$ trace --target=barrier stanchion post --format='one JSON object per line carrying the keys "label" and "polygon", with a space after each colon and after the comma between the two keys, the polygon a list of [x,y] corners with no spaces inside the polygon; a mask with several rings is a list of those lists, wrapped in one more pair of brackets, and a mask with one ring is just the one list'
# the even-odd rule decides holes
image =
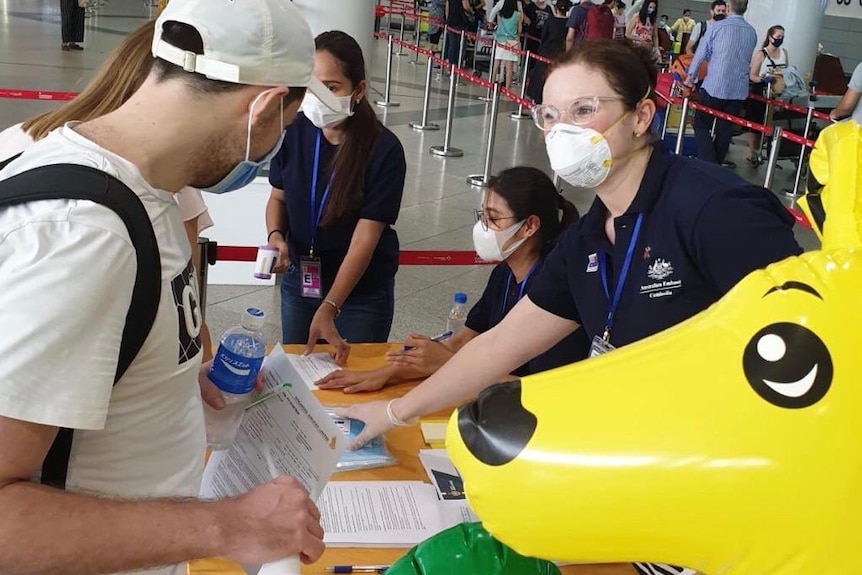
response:
{"label": "barrier stanchion post", "polygon": [[492,86],[492,97],[491,116],[489,126],[487,142],[487,149],[485,158],[483,174],[477,175],[471,175],[466,178],[467,183],[473,186],[480,187],[487,187],[491,177],[491,169],[495,144],[497,121],[500,97],[500,86],[495,83]]}
{"label": "barrier stanchion post", "polygon": [[[411,65],[420,66],[425,64],[420,62],[420,52],[419,48],[421,47],[421,28],[422,16],[420,13],[419,16],[415,21],[414,37],[415,41],[415,59],[410,62]],[[425,62],[429,65],[431,63]]]}
{"label": "barrier stanchion post", "polygon": [[198,242],[199,258],[200,262],[199,269],[196,270],[198,286],[198,300],[202,320],[205,320],[207,305],[208,273],[209,266],[215,264],[215,253],[217,244],[204,237],[199,237]]}
{"label": "barrier stanchion post", "polygon": [[[440,55],[441,59],[445,60],[449,34],[449,32],[446,27],[445,23],[439,23],[442,28],[442,38],[440,46]],[[440,73],[437,78],[438,81],[442,79],[444,68],[441,64]]]}
{"label": "barrier stanchion post", "polygon": [[[495,66],[496,52],[498,48],[497,43],[495,38],[492,38],[491,45],[490,59],[489,76],[489,80],[493,85],[495,82]],[[477,97],[478,100],[485,102],[490,102],[493,100],[492,89],[490,86],[487,90],[486,95]],[[478,40],[476,47],[478,53]]]}
{"label": "barrier stanchion post", "polygon": [[454,110],[457,74],[454,66],[451,66],[451,70],[447,110],[446,126],[444,136],[444,142],[443,146],[432,146],[429,152],[433,155],[444,157],[462,157],[464,152],[460,149],[450,147],[454,117]]}
{"label": "barrier stanchion post", "polygon": [[[514,120],[522,120],[531,118],[530,114],[524,113],[523,104],[519,102],[518,110],[509,114],[509,117]],[[528,71],[529,66],[527,65],[523,70],[521,86],[520,97],[522,101],[526,99],[526,90]],[[529,49],[526,53],[525,58],[528,64],[532,55]]]}
{"label": "barrier stanchion post", "polygon": [[391,84],[392,76],[393,54],[394,43],[393,36],[389,33],[388,39],[385,83],[384,94],[384,100],[375,102],[377,106],[386,108],[391,107],[396,107],[400,106],[400,103],[394,102],[391,101]]}
{"label": "barrier stanchion post", "polygon": [[672,104],[669,102],[667,102],[664,112],[664,115],[662,123],[661,136],[661,140],[664,141],[666,137],[667,133],[667,129],[669,121],[670,112]]}
{"label": "barrier stanchion post", "polygon": [[460,43],[459,47],[457,67],[459,68],[463,68],[464,61],[466,50],[466,40],[467,42],[466,34],[466,30],[461,30],[460,35]]}
{"label": "barrier stanchion post", "polygon": [[402,11],[401,16],[401,23],[399,37],[400,43],[398,47],[398,52],[395,53],[395,55],[401,57],[407,54],[403,52],[403,48],[405,29],[405,24],[406,16]]}
{"label": "barrier stanchion post", "polygon": [[[772,81],[766,81],[766,102],[764,111],[763,124],[764,126],[768,126],[770,117],[772,93]],[[762,152],[765,134],[761,131],[757,151],[757,157],[760,158]]]}
{"label": "barrier stanchion post", "polygon": [[[785,192],[786,196],[793,198],[797,197],[799,194],[799,188],[806,155],[807,146],[801,145],[793,188]],[[809,107],[807,114],[803,137],[808,140],[811,124],[813,119],[814,109],[813,107]]]}
{"label": "barrier stanchion post", "polygon": [[439,130],[439,125],[435,123],[429,123],[428,116],[430,101],[431,84],[433,72],[433,68],[432,64],[433,60],[429,58],[427,63],[426,80],[423,101],[423,109],[421,122],[416,122],[414,121],[409,124],[412,129],[418,131],[434,131]]}
{"label": "barrier stanchion post", "polygon": [[681,116],[675,148],[675,154],[681,155],[683,147],[687,117],[689,105],[689,99],[687,96],[683,101],[681,112]]}
{"label": "barrier stanchion post", "polygon": [[773,134],[773,138],[767,165],[767,169],[764,184],[765,188],[770,189],[772,184],[777,163],[783,130],[780,126],[774,128]]}

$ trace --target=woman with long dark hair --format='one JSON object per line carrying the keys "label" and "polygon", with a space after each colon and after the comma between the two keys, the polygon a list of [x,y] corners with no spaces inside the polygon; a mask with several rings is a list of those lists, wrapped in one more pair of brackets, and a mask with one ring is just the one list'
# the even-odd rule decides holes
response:
{"label": "woman with long dark hair", "polygon": [[266,210],[268,243],[278,248],[280,255],[275,271],[284,272],[281,285],[283,343],[307,343],[310,350],[321,338],[336,346],[336,361],[346,361],[350,342],[387,342],[394,311],[394,277],[398,267],[399,242],[393,226],[399,213],[407,167],[403,147],[395,135],[381,124],[368,101],[365,63],[360,46],[349,34],[332,30],[316,37],[314,73],[341,101],[341,109],[333,112],[309,92],[306,96],[296,121],[287,130],[282,148],[270,163],[270,179],[273,189]]}
{"label": "woman with long dark hair", "polygon": [[658,28],[656,24],[658,5],[657,0],[649,0],[644,2],[637,14],[632,16],[626,28],[626,37],[634,42],[659,48],[658,35]]}
{"label": "woman with long dark hair", "polygon": [[[413,334],[403,343],[411,350],[391,353],[386,366],[370,371],[336,370],[317,384],[322,389],[343,388],[346,393],[377,390],[390,383],[429,377],[468,342],[499,324],[520,299],[528,295],[533,281],[541,269],[545,258],[554,246],[563,230],[578,220],[577,208],[559,193],[548,175],[536,168],[523,166],[507,169],[491,179],[473,230],[474,247],[481,258],[499,263],[492,271],[482,297],[470,311],[465,325],[444,342]],[[584,333],[574,332],[546,352],[528,361],[513,371],[513,375],[521,377],[571,363],[585,358],[588,346]]]}

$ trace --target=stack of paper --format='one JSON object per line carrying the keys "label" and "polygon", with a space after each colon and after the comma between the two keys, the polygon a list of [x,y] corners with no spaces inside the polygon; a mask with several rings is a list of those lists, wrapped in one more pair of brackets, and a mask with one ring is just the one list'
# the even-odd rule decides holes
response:
{"label": "stack of paper", "polygon": [[443,449],[445,446],[445,436],[448,423],[448,418],[434,417],[420,419],[420,427],[425,443],[435,449]]}
{"label": "stack of paper", "polygon": [[434,486],[418,481],[392,481],[346,482],[337,481],[328,483],[317,502],[321,513],[321,523],[325,532],[324,543],[334,547],[411,547],[440,532],[458,523],[477,520],[466,508],[466,502],[460,501],[453,506],[442,506]]}

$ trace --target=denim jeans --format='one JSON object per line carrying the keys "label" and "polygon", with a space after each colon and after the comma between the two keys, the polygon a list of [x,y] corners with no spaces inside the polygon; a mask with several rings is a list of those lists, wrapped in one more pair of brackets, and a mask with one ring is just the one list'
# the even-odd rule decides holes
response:
{"label": "denim jeans", "polygon": [[[714,139],[711,133],[713,122],[715,117],[699,111],[695,114],[694,127],[697,148],[698,158],[704,161],[721,164],[725,160],[732,139],[733,125],[725,120],[716,120]],[[728,114],[738,116],[745,104],[745,100],[727,100],[713,97],[701,88],[697,100],[703,105]]]}
{"label": "denim jeans", "polygon": [[458,65],[459,63],[460,47],[461,35],[447,30],[447,36],[445,50],[445,60],[451,64]]}
{"label": "denim jeans", "polygon": [[[334,323],[340,335],[350,343],[378,343],[388,341],[394,313],[394,278],[378,292],[371,294],[351,295],[343,305],[341,313]],[[292,266],[281,276],[281,297],[282,344],[307,344],[309,328],[314,314],[320,305],[322,300],[301,297],[299,268]]]}

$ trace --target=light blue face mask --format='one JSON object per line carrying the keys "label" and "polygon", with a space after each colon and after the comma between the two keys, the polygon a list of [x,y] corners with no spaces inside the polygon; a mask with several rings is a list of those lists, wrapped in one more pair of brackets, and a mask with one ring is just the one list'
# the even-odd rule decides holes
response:
{"label": "light blue face mask", "polygon": [[[253,102],[250,108],[247,132],[247,139],[246,158],[238,164],[223,178],[215,184],[203,190],[215,194],[221,194],[238,190],[248,185],[256,178],[263,166],[267,165],[280,149],[286,133],[283,128],[275,145],[264,157],[257,161],[253,161],[249,159],[250,154],[252,119],[254,108],[265,92],[261,92]],[[283,104],[281,114],[281,126],[283,127]]]}

